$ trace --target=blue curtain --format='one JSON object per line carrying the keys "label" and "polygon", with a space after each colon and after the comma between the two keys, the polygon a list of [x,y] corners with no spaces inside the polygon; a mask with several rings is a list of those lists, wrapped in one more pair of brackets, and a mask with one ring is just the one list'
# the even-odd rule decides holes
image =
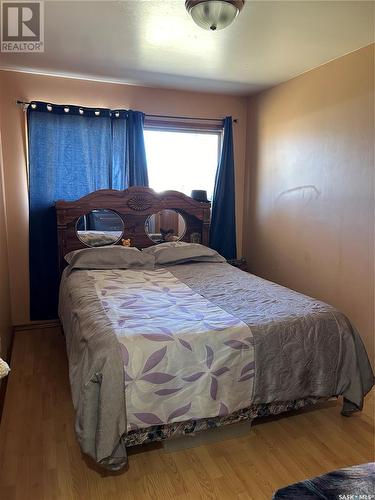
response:
{"label": "blue curtain", "polygon": [[130,110],[125,113],[125,119],[120,120],[114,119],[112,122],[112,142],[113,150],[112,154],[113,168],[113,174],[112,185],[114,189],[123,189],[132,186],[148,186],[148,180],[146,156],[143,131],[144,121],[144,114],[140,112]]}
{"label": "blue curtain", "polygon": [[232,259],[236,258],[236,233],[235,210],[235,188],[234,165],[233,131],[232,126],[232,117],[226,117],[224,121],[224,128],[221,154],[216,174],[212,206],[212,210],[210,230],[210,246],[216,250],[227,259]]}
{"label": "blue curtain", "polygon": [[29,253],[30,275],[30,315],[32,320],[53,319],[57,317],[58,288],[59,279],[58,270],[57,231],[54,204],[57,199],[73,200],[98,189],[107,188],[124,189],[132,185],[147,185],[147,170],[143,139],[143,114],[135,111],[113,111],[106,109],[81,108],[74,106],[60,106],[34,101],[28,108],[29,170]]}

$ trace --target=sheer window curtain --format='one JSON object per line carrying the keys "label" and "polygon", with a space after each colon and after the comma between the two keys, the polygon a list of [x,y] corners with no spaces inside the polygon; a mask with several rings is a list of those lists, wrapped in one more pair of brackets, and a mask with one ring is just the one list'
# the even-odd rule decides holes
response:
{"label": "sheer window curtain", "polygon": [[233,130],[231,117],[225,117],[224,122],[222,148],[219,162],[216,174],[213,198],[210,231],[210,246],[216,250],[227,259],[235,259],[237,254],[236,241],[235,197],[234,149],[233,144]]}
{"label": "sheer window curtain", "polygon": [[54,204],[57,199],[74,200],[95,190],[108,188],[125,189],[132,185],[148,186],[146,158],[143,137],[144,114],[137,111],[98,109],[53,105],[41,102],[34,102],[29,105],[27,112],[29,156],[29,254],[30,276],[30,312],[31,320],[57,319],[58,285],[59,280],[57,260],[57,231]]}

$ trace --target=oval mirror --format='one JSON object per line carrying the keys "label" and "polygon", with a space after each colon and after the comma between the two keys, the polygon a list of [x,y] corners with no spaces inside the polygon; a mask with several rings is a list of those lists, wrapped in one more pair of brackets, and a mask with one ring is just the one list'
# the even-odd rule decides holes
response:
{"label": "oval mirror", "polygon": [[109,209],[95,209],[90,212],[80,217],[76,224],[76,233],[81,242],[90,247],[96,247],[112,245],[120,241],[124,232],[124,223],[121,217],[115,212]]}
{"label": "oval mirror", "polygon": [[155,214],[150,215],[146,221],[145,226],[145,231],[149,238],[155,243],[161,243],[165,242],[178,241],[182,239],[186,231],[186,223],[184,217],[179,213],[176,210],[164,209]]}

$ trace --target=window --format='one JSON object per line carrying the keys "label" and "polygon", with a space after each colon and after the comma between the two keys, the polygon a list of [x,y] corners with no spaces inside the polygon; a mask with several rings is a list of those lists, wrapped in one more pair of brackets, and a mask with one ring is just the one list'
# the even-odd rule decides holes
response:
{"label": "window", "polygon": [[148,168],[149,186],[156,191],[175,190],[182,192],[190,196],[193,189],[207,190],[208,199],[212,200],[216,170],[217,169],[221,135],[221,131],[203,132],[199,131],[161,130],[147,129],[147,125],[144,132]]}

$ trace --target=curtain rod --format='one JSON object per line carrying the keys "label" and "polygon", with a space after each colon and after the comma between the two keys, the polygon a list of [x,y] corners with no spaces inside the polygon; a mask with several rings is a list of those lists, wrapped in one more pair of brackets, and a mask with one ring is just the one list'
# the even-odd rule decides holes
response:
{"label": "curtain rod", "polygon": [[[209,121],[213,121],[217,122],[219,121],[223,121],[222,117],[217,119],[213,118],[207,118],[195,117],[179,116],[165,115],[147,114],[146,112],[146,117],[159,118],[166,118],[166,119],[170,118],[174,118],[186,120],[190,120]],[[233,123],[237,123],[237,119],[233,119]]]}
{"label": "curtain rod", "polygon": [[[193,117],[181,116],[163,115],[149,114],[145,113],[146,118],[147,117],[155,118],[172,119],[190,120],[209,121],[215,121],[213,122],[223,121],[223,119],[205,118]],[[20,100],[16,100],[16,104],[20,106],[26,106],[30,105],[30,102]],[[233,119],[233,123],[237,123],[237,119]]]}

